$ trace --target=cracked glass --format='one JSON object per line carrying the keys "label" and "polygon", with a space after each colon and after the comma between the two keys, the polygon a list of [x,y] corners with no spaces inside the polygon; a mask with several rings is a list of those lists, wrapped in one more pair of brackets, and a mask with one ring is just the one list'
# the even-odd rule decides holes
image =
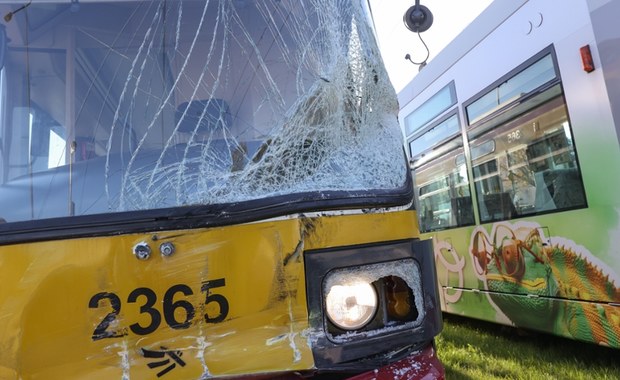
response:
{"label": "cracked glass", "polygon": [[397,98],[383,66],[364,1],[305,0],[109,1],[81,1],[0,3],[5,35],[0,85],[0,221],[8,222],[197,205],[213,205],[262,199],[291,194],[304,194],[311,199],[321,199],[326,191],[346,192],[400,190],[406,182],[407,170],[397,118]]}

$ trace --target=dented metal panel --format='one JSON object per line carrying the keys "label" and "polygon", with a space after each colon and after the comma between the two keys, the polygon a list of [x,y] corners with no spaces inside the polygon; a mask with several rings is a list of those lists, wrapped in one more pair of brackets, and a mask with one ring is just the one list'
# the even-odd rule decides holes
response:
{"label": "dented metal panel", "polygon": [[[303,262],[290,260],[284,265],[285,257],[294,251],[300,239],[298,221],[290,220],[209,230],[162,232],[155,235],[135,235],[107,238],[28,244],[2,249],[2,269],[11,268],[10,279],[2,272],[6,285],[1,288],[3,366],[15,369],[20,379],[38,375],[47,378],[85,377],[118,378],[145,378],[168,370],[175,374],[165,378],[197,378],[201,376],[310,368],[312,357],[302,332],[307,328],[303,279]],[[148,260],[139,260],[132,254],[135,244],[149,245],[154,253]],[[157,253],[159,245],[173,242],[177,249],[173,256],[166,257]],[[239,362],[240,351],[245,359]]]}
{"label": "dented metal panel", "polygon": [[[85,378],[156,378],[159,373],[167,379],[267,373],[297,370],[310,370],[315,367],[311,347],[320,332],[309,328],[303,256],[305,250],[410,238],[416,217],[410,210],[402,212],[294,218],[210,229],[187,230],[24,244],[1,247],[0,252],[0,348],[0,374],[7,379],[42,377],[48,379]],[[140,260],[134,254],[134,247],[140,244],[149,246],[152,253],[148,259]],[[166,256],[159,253],[159,248],[169,244],[175,245],[174,254]],[[358,234],[343,235],[334,232],[353,225]]]}

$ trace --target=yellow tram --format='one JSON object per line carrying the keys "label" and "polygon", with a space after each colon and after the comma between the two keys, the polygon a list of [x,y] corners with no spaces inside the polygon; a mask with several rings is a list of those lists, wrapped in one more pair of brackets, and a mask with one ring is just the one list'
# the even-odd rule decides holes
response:
{"label": "yellow tram", "polygon": [[0,31],[0,379],[157,379],[354,377],[358,379],[444,377],[435,353],[432,340],[442,329],[431,243],[419,240],[411,182],[397,121],[398,103],[380,59],[365,2],[246,0],[172,1],[63,0],[2,3]]}

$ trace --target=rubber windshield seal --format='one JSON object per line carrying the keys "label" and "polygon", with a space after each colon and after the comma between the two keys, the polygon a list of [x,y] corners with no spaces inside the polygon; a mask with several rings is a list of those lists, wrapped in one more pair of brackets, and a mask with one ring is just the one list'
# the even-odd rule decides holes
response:
{"label": "rubber windshield seal", "polygon": [[371,209],[404,206],[411,204],[413,197],[412,179],[409,172],[405,182],[401,188],[357,191],[321,191],[290,194],[240,202],[212,205],[187,206],[161,209],[134,211],[35,220],[0,224],[0,246],[17,243],[90,237],[184,229],[227,226],[300,213],[355,209]]}

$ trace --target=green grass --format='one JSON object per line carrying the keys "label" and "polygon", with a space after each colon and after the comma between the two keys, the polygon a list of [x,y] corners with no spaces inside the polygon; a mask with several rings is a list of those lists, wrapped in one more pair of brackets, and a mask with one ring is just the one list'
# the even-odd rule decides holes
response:
{"label": "green grass", "polygon": [[603,347],[539,333],[527,332],[513,328],[458,317],[444,313],[444,329],[437,339],[438,355],[445,367],[447,380],[472,379],[576,379],[620,379],[620,350]]}

